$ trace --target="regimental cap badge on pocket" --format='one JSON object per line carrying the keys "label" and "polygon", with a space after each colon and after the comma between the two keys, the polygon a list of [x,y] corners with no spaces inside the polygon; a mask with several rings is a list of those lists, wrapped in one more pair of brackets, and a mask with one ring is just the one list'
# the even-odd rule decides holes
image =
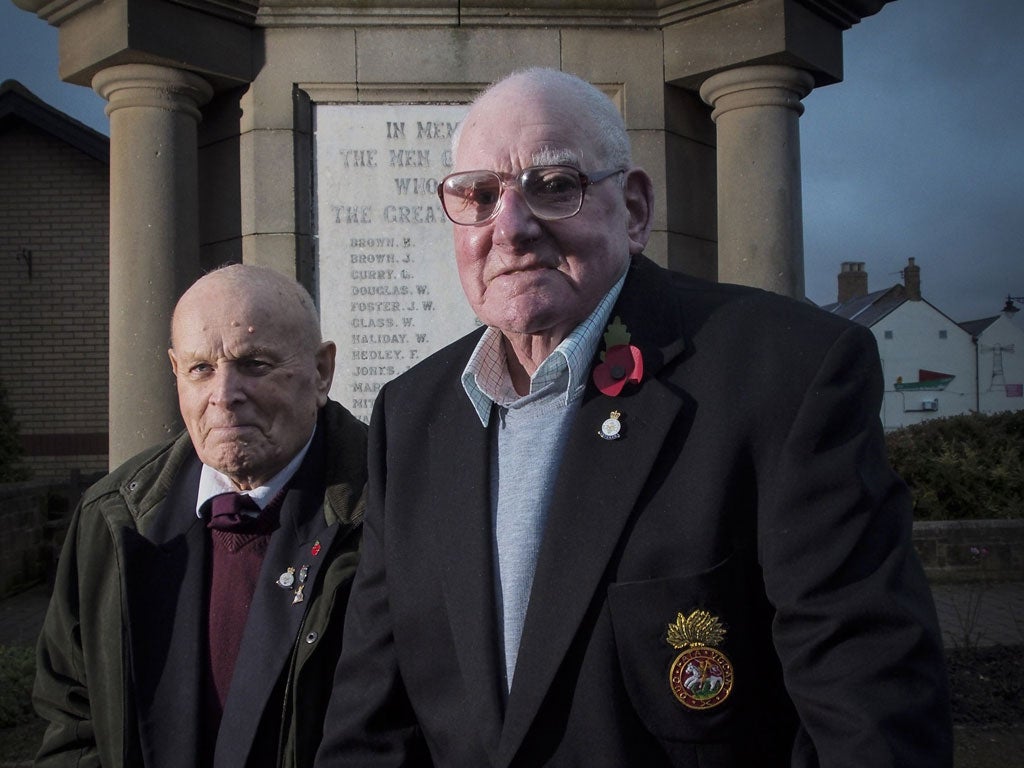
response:
{"label": "regimental cap badge on pocket", "polygon": [[734,678],[733,666],[725,654],[715,647],[722,641],[726,632],[719,619],[705,610],[695,609],[687,616],[678,612],[675,622],[669,624],[666,640],[672,647],[681,650],[672,663],[669,674],[669,683],[674,696],[686,707],[695,710],[706,710],[719,706],[728,698],[733,688]]}

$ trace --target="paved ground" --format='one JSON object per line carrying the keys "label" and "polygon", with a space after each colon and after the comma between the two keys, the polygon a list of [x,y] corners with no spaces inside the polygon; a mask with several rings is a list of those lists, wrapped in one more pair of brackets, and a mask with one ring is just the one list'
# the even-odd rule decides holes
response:
{"label": "paved ground", "polygon": [[[935,585],[933,591],[945,643],[948,648],[999,645],[1024,645],[1024,581],[1009,583]],[[48,588],[40,586],[0,601],[0,645],[33,645],[40,629],[48,598]]]}
{"label": "paved ground", "polygon": [[1024,645],[1024,582],[994,583],[985,583],[934,585],[932,589],[946,648],[1001,645]]}

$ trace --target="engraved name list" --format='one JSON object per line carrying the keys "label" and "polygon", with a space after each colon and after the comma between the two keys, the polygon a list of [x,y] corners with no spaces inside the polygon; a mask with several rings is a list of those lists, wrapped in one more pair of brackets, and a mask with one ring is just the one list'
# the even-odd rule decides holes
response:
{"label": "engraved name list", "polygon": [[454,260],[451,227],[436,196],[437,184],[452,168],[450,140],[467,107],[447,105],[317,105],[316,114],[315,155],[316,164],[318,301],[325,336],[338,344],[338,360],[331,394],[360,418],[368,422],[375,397],[386,382],[478,325],[462,293]]}

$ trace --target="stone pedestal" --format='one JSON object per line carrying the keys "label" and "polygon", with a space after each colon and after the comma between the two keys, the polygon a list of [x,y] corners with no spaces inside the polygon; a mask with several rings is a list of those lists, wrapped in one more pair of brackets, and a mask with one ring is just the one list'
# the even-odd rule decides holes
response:
{"label": "stone pedestal", "polygon": [[708,78],[700,88],[701,97],[714,108],[712,115],[717,127],[718,229],[718,272],[720,281],[757,286],[796,298],[804,298],[802,211],[798,120],[804,109],[800,100],[810,92],[814,81],[808,72],[782,65],[739,67]]}
{"label": "stone pedestal", "polygon": [[187,72],[157,65],[133,64],[102,69],[93,79],[93,88],[109,102],[106,111],[110,119],[110,452],[109,461],[112,468],[141,450],[173,434],[181,425],[167,353],[171,315],[178,296],[198,276],[197,125],[200,118],[199,107],[210,99],[213,90],[202,78]]}

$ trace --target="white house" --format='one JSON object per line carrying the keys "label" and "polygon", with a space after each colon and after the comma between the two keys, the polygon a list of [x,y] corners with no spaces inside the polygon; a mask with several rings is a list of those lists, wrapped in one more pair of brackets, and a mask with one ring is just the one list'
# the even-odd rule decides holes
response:
{"label": "white house", "polygon": [[975,409],[982,413],[1024,409],[1024,332],[1013,320],[1013,315],[1018,311],[1012,300],[1008,298],[1002,313],[993,317],[961,323],[962,327],[970,333],[975,342],[977,381],[977,399]]}
{"label": "white house", "polygon": [[1020,397],[1020,383],[1024,381],[1024,334],[1006,314],[960,325],[921,297],[920,268],[911,257],[903,271],[904,283],[868,294],[864,262],[843,262],[839,277],[839,301],[822,309],[855,321],[869,328],[876,338],[882,363],[885,389],[881,420],[887,430],[920,422],[929,418],[975,412],[1014,410],[1024,407],[1024,397]]}

